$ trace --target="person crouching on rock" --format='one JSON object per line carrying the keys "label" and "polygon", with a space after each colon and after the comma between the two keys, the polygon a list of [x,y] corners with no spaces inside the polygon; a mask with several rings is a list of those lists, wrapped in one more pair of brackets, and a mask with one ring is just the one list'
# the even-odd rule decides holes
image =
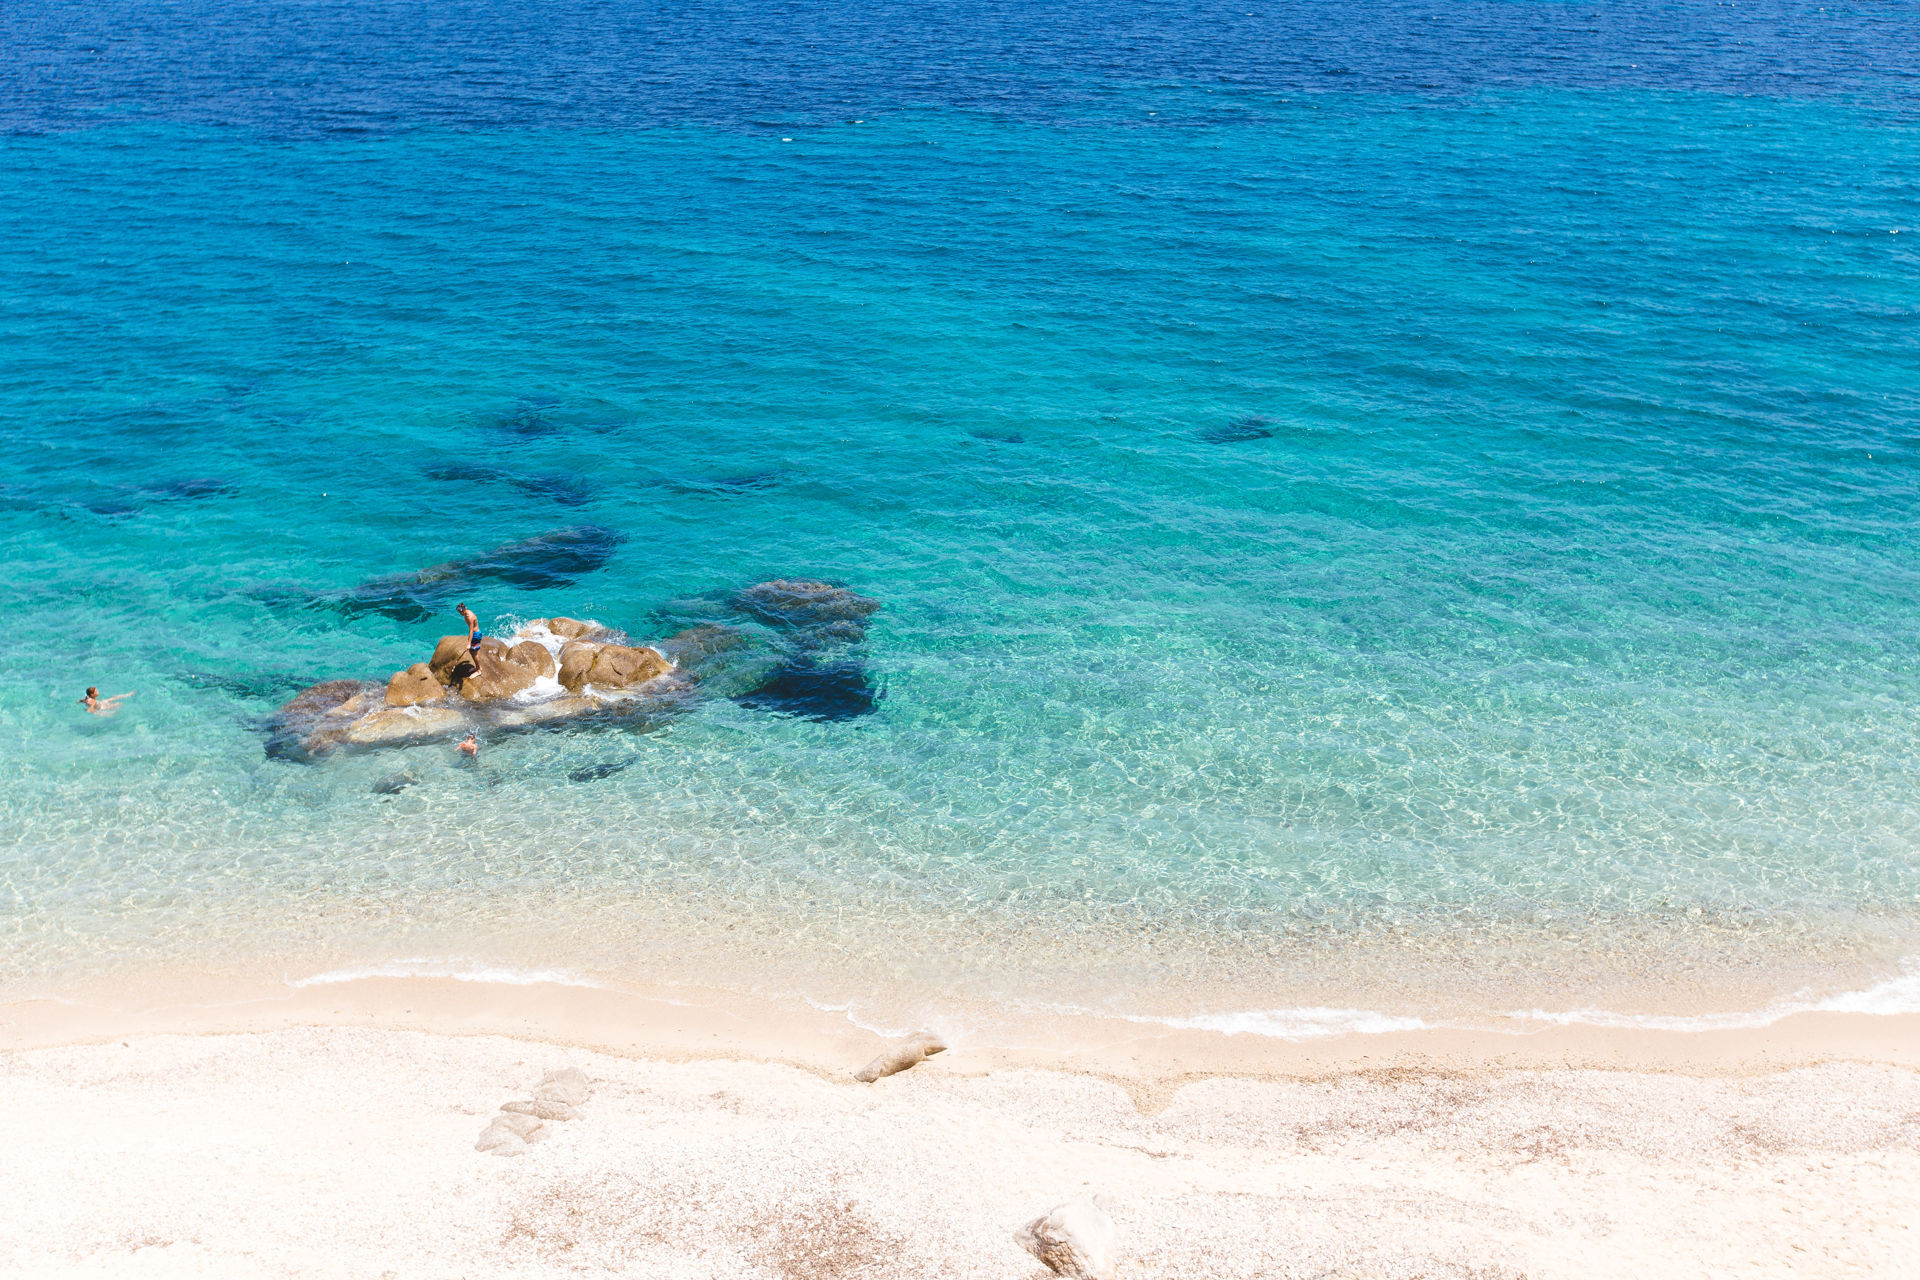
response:
{"label": "person crouching on rock", "polygon": [[466,622],[469,632],[469,660],[477,672],[482,642],[481,628],[477,617],[463,602],[456,606],[458,612]]}

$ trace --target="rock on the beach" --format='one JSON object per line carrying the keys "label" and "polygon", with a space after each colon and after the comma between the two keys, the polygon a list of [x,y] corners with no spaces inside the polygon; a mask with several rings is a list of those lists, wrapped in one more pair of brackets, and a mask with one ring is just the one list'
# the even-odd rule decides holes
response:
{"label": "rock on the beach", "polygon": [[569,1067],[548,1073],[535,1089],[535,1099],[561,1103],[571,1107],[583,1105],[591,1095],[591,1086],[586,1076],[579,1069]]}
{"label": "rock on the beach", "polygon": [[569,1121],[578,1115],[576,1108],[562,1101],[541,1098],[511,1101],[502,1105],[501,1112],[529,1115],[544,1121]]}
{"label": "rock on the beach", "polygon": [[441,701],[445,697],[446,687],[435,677],[428,663],[415,663],[404,670],[395,672],[388,682],[385,697],[386,704],[395,707],[413,706]]}
{"label": "rock on the beach", "polygon": [[496,1115],[476,1141],[475,1151],[491,1151],[497,1155],[509,1156],[519,1154],[526,1145],[543,1140],[549,1136],[544,1123],[537,1117],[520,1113],[503,1111]]}
{"label": "rock on the beach", "polygon": [[1016,1231],[1013,1239],[1055,1273],[1071,1280],[1112,1280],[1116,1277],[1118,1232],[1110,1216],[1098,1203],[1084,1198],[1064,1203]]}
{"label": "rock on the beach", "polygon": [[937,1036],[927,1032],[920,1032],[879,1055],[857,1073],[854,1077],[861,1082],[872,1083],[882,1078],[908,1069],[919,1064],[929,1057],[945,1051],[947,1047]]}
{"label": "rock on the beach", "polygon": [[649,647],[600,644],[576,641],[565,646],[561,653],[558,678],[562,686],[576,693],[589,684],[602,688],[621,688],[646,682],[670,671],[670,665],[660,653]]}

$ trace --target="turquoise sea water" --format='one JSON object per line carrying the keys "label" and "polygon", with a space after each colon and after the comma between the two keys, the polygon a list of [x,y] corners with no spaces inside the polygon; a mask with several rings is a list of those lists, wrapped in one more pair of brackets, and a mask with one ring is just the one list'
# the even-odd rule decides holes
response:
{"label": "turquoise sea water", "polygon": [[[993,95],[891,87],[881,53],[855,85],[811,83],[741,102],[692,89],[681,119],[657,83],[629,119],[526,110],[473,121],[401,102],[362,129],[271,106],[241,70],[202,71],[252,105],[134,88],[115,108],[53,74],[14,83],[0,161],[0,526],[10,639],[0,662],[0,977],[16,987],[139,964],[374,966],[407,956],[761,983],[836,999],[865,981],[998,996],[1054,974],[1049,996],[1124,1010],[1288,1004],[1578,1006],[1600,980],[1653,1007],[1681,972],[1693,1006],[1848,985],[1920,953],[1920,561],[1914,543],[1920,452],[1920,124],[1910,67],[1766,78],[1474,75],[1423,90],[1415,72],[1332,89],[1093,59],[1006,70]],[[824,577],[883,601],[858,657],[879,696],[871,714],[816,721],[713,696],[651,733],[599,728],[497,738],[465,769],[446,743],[304,763],[269,756],[262,722],[291,693],[322,678],[383,678],[460,626],[313,607],[330,592],[582,524],[620,538],[607,563],[562,586],[482,582],[465,594],[489,629],[561,612],[662,636],[728,593],[773,576]],[[74,705],[85,685],[137,692],[111,720]],[[1868,48],[1888,12],[1847,11]]]}

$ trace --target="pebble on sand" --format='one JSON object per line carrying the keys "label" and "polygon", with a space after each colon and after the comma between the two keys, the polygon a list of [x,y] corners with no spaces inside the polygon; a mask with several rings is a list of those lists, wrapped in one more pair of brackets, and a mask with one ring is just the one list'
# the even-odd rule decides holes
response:
{"label": "pebble on sand", "polygon": [[865,1083],[872,1083],[882,1078],[908,1069],[919,1064],[929,1057],[945,1051],[947,1047],[939,1038],[931,1033],[922,1031],[882,1053],[854,1075],[856,1079]]}
{"label": "pebble on sand", "polygon": [[1058,1206],[1014,1232],[1014,1240],[1054,1272],[1070,1280],[1116,1280],[1117,1228],[1099,1201],[1106,1197],[1076,1199]]}

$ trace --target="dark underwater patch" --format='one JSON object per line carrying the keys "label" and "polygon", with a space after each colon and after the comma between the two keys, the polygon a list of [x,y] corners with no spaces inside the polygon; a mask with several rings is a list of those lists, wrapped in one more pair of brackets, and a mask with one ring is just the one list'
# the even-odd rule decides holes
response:
{"label": "dark underwater patch", "polygon": [[672,492],[685,495],[722,497],[739,496],[770,490],[782,483],[782,473],[775,471],[769,471],[711,478],[685,477],[660,481],[661,486]]}
{"label": "dark underwater patch", "polygon": [[971,429],[967,432],[971,437],[984,441],[1009,444],[1024,444],[1026,439],[1024,435],[1014,432],[989,429]]}
{"label": "dark underwater patch", "polygon": [[194,500],[227,495],[234,492],[234,486],[223,480],[204,478],[193,478],[173,481],[142,487],[142,491],[163,501]]}
{"label": "dark underwater patch", "polygon": [[568,776],[571,781],[578,783],[585,783],[601,780],[615,775],[630,767],[631,761],[620,761],[616,762],[603,762],[575,769],[569,772]]}
{"label": "dark underwater patch", "polygon": [[487,423],[493,430],[522,438],[548,436],[558,433],[561,429],[554,412],[561,405],[557,397],[529,397],[521,400],[514,409],[496,415]]}
{"label": "dark underwater patch", "polygon": [[591,486],[577,478],[555,473],[530,476],[522,476],[495,467],[460,463],[453,463],[426,468],[422,473],[430,479],[448,483],[501,484],[509,486],[528,496],[552,501],[559,505],[578,506],[591,501],[593,494]]}
{"label": "dark underwater patch", "polygon": [[805,579],[781,579],[758,584],[736,594],[731,602],[735,609],[765,626],[787,633],[815,633],[815,643],[856,643],[865,638],[865,621],[880,608],[880,602],[842,587]]}
{"label": "dark underwater patch", "polygon": [[767,681],[751,692],[734,697],[735,702],[748,708],[821,722],[843,721],[874,713],[883,694],[874,687],[863,663],[854,658],[820,664],[802,656],[781,664]]}
{"label": "dark underwater patch", "polygon": [[312,685],[284,704],[261,723],[266,739],[264,748],[267,758],[307,762],[310,758],[304,741],[323,715],[359,694],[380,687],[372,682],[348,679],[340,679]]}
{"label": "dark underwater patch", "polygon": [[271,701],[283,699],[289,694],[310,684],[312,680],[289,674],[266,672],[231,675],[200,671],[190,671],[182,674],[179,679],[190,688],[223,692],[245,701]]}
{"label": "dark underwater patch", "polygon": [[593,492],[590,486],[581,480],[559,474],[547,474],[525,477],[510,477],[508,483],[527,496],[547,499],[560,505],[573,506],[583,505],[592,500]]}
{"label": "dark underwater patch", "polygon": [[334,608],[352,618],[375,612],[401,621],[421,621],[448,610],[457,599],[483,585],[496,583],[522,590],[548,590],[572,586],[577,579],[606,565],[625,538],[618,531],[595,525],[575,525],[504,545],[468,559],[449,562],[412,573],[373,578],[346,592],[316,597],[315,607]]}
{"label": "dark underwater patch", "polygon": [[423,473],[427,478],[443,482],[466,483],[490,483],[503,481],[507,474],[498,468],[462,463],[453,463],[423,469]]}
{"label": "dark underwater patch", "polygon": [[372,783],[370,789],[374,794],[389,795],[397,794],[409,787],[417,784],[419,780],[412,774],[402,771],[386,774]]}
{"label": "dark underwater patch", "polygon": [[120,486],[120,494],[87,504],[87,509],[98,515],[116,518],[140,513],[148,504],[199,500],[228,495],[235,492],[235,487],[226,481],[209,478],[189,478],[149,484]]}
{"label": "dark underwater patch", "polygon": [[1255,416],[1246,416],[1223,425],[1203,429],[1195,434],[1202,443],[1217,444],[1227,444],[1244,442],[1273,437],[1274,433],[1268,420]]}

